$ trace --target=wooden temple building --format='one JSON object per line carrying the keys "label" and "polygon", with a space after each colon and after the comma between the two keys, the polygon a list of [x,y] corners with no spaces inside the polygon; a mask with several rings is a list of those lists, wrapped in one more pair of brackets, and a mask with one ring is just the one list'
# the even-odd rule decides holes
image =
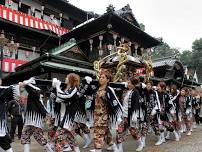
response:
{"label": "wooden temple building", "polygon": [[152,80],[155,84],[159,82],[160,81],[164,81],[168,84],[175,84],[179,87],[187,86],[188,87],[200,86],[200,83],[196,82],[193,78],[189,79],[186,74],[185,69],[185,68],[180,60],[175,56],[169,56],[171,57],[166,57],[154,60],[153,61],[153,72],[154,74],[152,78],[151,78]]}
{"label": "wooden temple building", "polygon": [[95,15],[74,6],[65,0],[0,0],[0,30],[1,36],[6,38],[0,38],[0,44],[3,51],[2,60],[2,66],[0,70],[4,72],[4,76],[10,73],[15,72],[15,68],[21,65],[38,58],[49,51],[49,50],[58,46],[61,44],[61,36],[71,30],[78,25],[88,20]]}
{"label": "wooden temple building", "polygon": [[[130,49],[128,53],[128,57],[130,62],[136,67],[142,67],[142,54],[161,42],[151,36],[140,29],[140,26],[133,14],[131,9],[129,5],[128,5],[117,11],[115,11],[113,6],[109,5],[106,13],[90,20],[78,26],[76,26],[71,30],[65,34],[60,37],[61,45],[57,47],[51,49],[43,55],[17,68],[16,67],[16,72],[11,74],[7,77],[5,77],[3,82],[6,84],[11,84],[22,80],[27,79],[33,76],[45,79],[51,79],[55,77],[63,79],[68,73],[73,72],[80,74],[82,76],[88,75],[95,76],[95,72],[93,66],[94,61],[96,61],[108,55],[113,54],[116,50],[120,43],[128,43]],[[106,61],[109,62],[115,62],[113,61]]]}

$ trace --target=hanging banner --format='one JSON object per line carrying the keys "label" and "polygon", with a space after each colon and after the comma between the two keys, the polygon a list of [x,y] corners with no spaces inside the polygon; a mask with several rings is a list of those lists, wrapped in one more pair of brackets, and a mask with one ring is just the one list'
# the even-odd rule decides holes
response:
{"label": "hanging banner", "polygon": [[3,60],[2,71],[5,72],[12,73],[10,72],[15,72],[15,68],[22,65],[23,64],[27,63],[27,61],[15,59],[9,58],[4,58]]}
{"label": "hanging banner", "polygon": [[41,30],[48,30],[52,31],[58,35],[62,35],[68,32],[69,30],[65,28],[59,26],[45,21],[41,19],[39,19],[30,15],[17,11],[10,8],[5,7],[4,5],[0,5],[0,18],[2,18],[16,23],[19,24],[29,27]]}
{"label": "hanging banner", "polygon": [[[145,68],[137,68],[136,71],[135,75],[136,74],[138,76],[145,76],[146,75],[145,70]],[[154,72],[152,70],[151,75],[152,76],[154,76]]]}

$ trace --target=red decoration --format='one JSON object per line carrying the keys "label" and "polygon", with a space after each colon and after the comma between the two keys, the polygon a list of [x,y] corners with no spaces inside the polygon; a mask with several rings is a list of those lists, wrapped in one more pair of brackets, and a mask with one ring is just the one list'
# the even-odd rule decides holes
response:
{"label": "red decoration", "polygon": [[[136,75],[139,76],[145,76],[145,68],[137,68],[136,71]],[[154,72],[153,71],[150,73],[152,77],[153,75],[154,77]]]}
{"label": "red decoration", "polygon": [[23,64],[27,63],[27,61],[14,59],[10,58],[6,58],[2,60],[4,61],[3,62],[2,71],[5,72],[15,72],[15,68]]}
{"label": "red decoration", "polygon": [[36,18],[30,15],[14,10],[10,8],[8,8],[2,5],[0,5],[0,18],[2,18],[16,23],[19,24],[33,28],[35,28],[41,30],[50,30],[59,35],[62,35],[68,32],[69,30],[67,29],[56,25],[45,21],[41,19]]}

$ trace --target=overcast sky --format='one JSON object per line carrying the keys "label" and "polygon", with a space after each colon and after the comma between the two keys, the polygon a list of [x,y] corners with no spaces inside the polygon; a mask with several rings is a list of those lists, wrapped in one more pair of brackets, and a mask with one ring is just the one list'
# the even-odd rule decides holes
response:
{"label": "overcast sky", "polygon": [[115,7],[115,9],[119,9],[128,4],[130,5],[136,18],[139,23],[143,23],[146,28],[146,32],[152,36],[157,37],[163,37],[164,41],[168,43],[171,47],[176,48],[180,48],[180,50],[191,50],[192,42],[197,39],[202,38],[202,0],[69,0],[69,2],[78,7],[84,10],[89,11],[94,11],[95,13],[102,14],[106,12],[106,8],[109,4],[113,4]]}

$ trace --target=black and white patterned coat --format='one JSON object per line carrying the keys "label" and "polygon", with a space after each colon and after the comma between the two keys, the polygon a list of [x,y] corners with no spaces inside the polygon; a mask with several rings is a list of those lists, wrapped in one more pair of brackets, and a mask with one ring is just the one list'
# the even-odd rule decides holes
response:
{"label": "black and white patterned coat", "polygon": [[8,133],[7,120],[7,106],[8,102],[12,100],[16,100],[19,97],[20,93],[19,89],[19,85],[13,85],[9,86],[0,86],[0,137],[4,136]]}
{"label": "black and white patterned coat", "polygon": [[39,128],[43,128],[43,121],[46,116],[47,112],[41,100],[40,95],[41,90],[37,87],[34,86],[30,84],[29,84],[25,86],[26,91],[28,92],[27,105],[27,106],[25,114],[25,120],[24,125],[29,125],[34,126]]}

